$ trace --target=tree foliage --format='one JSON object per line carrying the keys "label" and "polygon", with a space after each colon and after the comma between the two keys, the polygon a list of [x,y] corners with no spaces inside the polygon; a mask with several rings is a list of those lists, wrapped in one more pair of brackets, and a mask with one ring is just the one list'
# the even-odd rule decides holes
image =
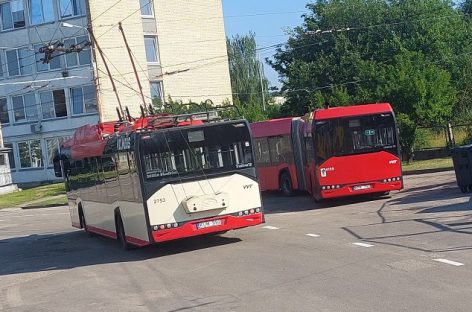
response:
{"label": "tree foliage", "polygon": [[283,89],[286,93],[287,102],[283,112],[299,115],[329,102],[333,105],[341,105],[361,103],[391,102],[398,113],[406,114],[415,125],[425,125],[442,123],[467,110],[471,104],[472,68],[472,55],[471,24],[462,10],[466,10],[466,4],[461,9],[448,0],[320,0],[308,5],[310,13],[305,15],[303,25],[295,29],[286,46],[278,50],[270,64],[282,77]]}
{"label": "tree foliage", "polygon": [[[229,61],[229,65],[234,104],[244,112],[245,117],[252,121],[257,121],[269,118],[270,112],[262,110],[265,105],[266,109],[269,98],[268,89],[268,81],[261,69],[261,65],[257,55],[257,47],[254,32],[247,35],[241,36],[239,35],[227,40],[227,46]],[[265,98],[263,99],[262,93],[264,93]]]}
{"label": "tree foliage", "polygon": [[285,47],[279,49],[271,62],[272,67],[282,76],[283,89],[286,93],[287,103],[282,109],[284,113],[299,115],[320,107],[326,102],[336,106],[363,103],[391,102],[398,116],[401,137],[400,142],[406,155],[411,158],[418,126],[443,124],[447,121],[471,115],[472,103],[472,23],[469,15],[472,1],[468,0],[461,6],[456,6],[451,0],[319,0],[307,6],[310,12],[304,16],[304,25],[295,28]]}

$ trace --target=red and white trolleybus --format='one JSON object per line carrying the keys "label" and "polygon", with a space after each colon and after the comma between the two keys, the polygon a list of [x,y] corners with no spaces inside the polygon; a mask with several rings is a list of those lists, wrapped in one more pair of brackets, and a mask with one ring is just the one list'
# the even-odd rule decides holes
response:
{"label": "red and white trolleybus", "polygon": [[125,249],[132,245],[140,246],[204,234],[217,233],[256,225],[264,222],[259,186],[256,174],[250,128],[246,120],[212,121],[206,113],[170,116],[143,117],[128,123],[115,122],[84,126],[76,131],[73,137],[62,146],[60,157],[56,157],[55,166],[56,175],[64,177],[68,196],[72,225],[87,231],[118,239]]}
{"label": "red and white trolleybus", "polygon": [[370,193],[385,194],[393,190],[400,190],[403,186],[400,152],[394,112],[389,104],[384,103],[320,109],[302,118],[284,118],[251,124],[254,138],[257,164],[261,190],[281,190],[289,196],[295,190],[306,190],[317,200]]}

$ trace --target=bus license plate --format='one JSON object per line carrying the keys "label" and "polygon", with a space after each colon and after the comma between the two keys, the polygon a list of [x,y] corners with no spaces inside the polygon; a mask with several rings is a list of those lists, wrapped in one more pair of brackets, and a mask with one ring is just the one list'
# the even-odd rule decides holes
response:
{"label": "bus license plate", "polygon": [[209,221],[198,223],[197,224],[197,229],[202,229],[211,227],[218,226],[222,225],[222,220],[211,220],[213,221]]}
{"label": "bus license plate", "polygon": [[371,185],[357,185],[359,186],[354,186],[353,189],[355,191],[366,190],[371,188]]}

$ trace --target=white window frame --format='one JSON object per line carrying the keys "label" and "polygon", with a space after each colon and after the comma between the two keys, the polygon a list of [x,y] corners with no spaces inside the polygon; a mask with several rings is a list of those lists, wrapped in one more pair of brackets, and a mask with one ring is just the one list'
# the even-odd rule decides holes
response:
{"label": "white window frame", "polygon": [[[160,61],[159,44],[158,37],[155,35],[145,35],[144,37],[144,41],[146,56],[146,60],[148,64],[155,65],[160,65]],[[155,44],[155,49],[156,61],[149,61],[147,60],[148,58],[146,46],[146,39],[153,39]]]}
{"label": "white window frame", "polygon": [[51,141],[55,141],[57,144],[59,154],[61,151],[61,144],[65,141],[71,137],[69,136],[61,136],[59,137],[55,137],[45,138],[46,156],[46,160],[45,164],[47,168],[51,168],[53,167],[53,163],[49,163],[50,159],[53,160],[53,159],[55,155],[51,154],[50,155],[51,151],[49,149],[49,142]]}
{"label": "white window frame", "polygon": [[7,73],[4,69],[4,64],[6,64],[6,60],[4,62],[4,58],[6,59],[6,55],[4,55],[3,49],[0,49],[0,80],[4,79]]}
{"label": "white window frame", "polygon": [[151,12],[151,14],[149,15],[143,15],[141,9],[141,1],[139,2],[140,8],[141,17],[144,18],[154,18],[154,2],[153,0],[149,0],[149,4]]}
{"label": "white window frame", "polygon": [[[44,168],[44,155],[42,147],[41,140],[37,139],[33,139],[31,140],[25,141],[21,141],[16,143],[18,152],[18,159],[19,169],[37,169]],[[29,146],[28,147],[30,162],[30,166],[28,167],[22,167],[21,160],[20,144],[22,144],[25,143]],[[33,162],[32,152],[31,145],[32,142],[38,142],[41,153],[40,157],[41,165],[39,166],[32,166]]]}
{"label": "white window frame", "polygon": [[[43,2],[44,1],[49,1],[47,0],[27,0],[28,5],[29,21],[31,26],[36,26],[44,24],[51,23],[55,22],[57,19],[55,9],[54,0],[50,0],[51,2],[51,7],[53,18],[52,20],[45,20],[45,16],[44,11],[45,13]],[[34,1],[38,1],[40,2],[41,12],[41,21],[37,23],[34,23],[33,21],[32,6],[32,2]]]}
{"label": "white window frame", "polygon": [[13,15],[13,12],[11,4],[11,3],[15,1],[11,1],[2,2],[0,3],[1,5],[8,4],[10,7],[10,13],[12,21],[12,28],[3,29],[3,23],[1,13],[0,16],[0,31],[9,31],[26,27],[26,23],[25,6],[22,0],[20,1],[16,1],[22,4],[23,12],[23,21],[24,25],[19,27],[15,27],[15,23]]}
{"label": "white window frame", "polygon": [[[90,47],[86,47],[88,48],[84,48],[82,52],[66,54],[64,58],[66,68],[74,68],[84,66],[91,66],[93,62],[92,55]],[[90,57],[90,63],[81,64],[80,61],[80,53],[89,53]],[[79,37],[69,38],[63,41],[65,42],[67,40],[74,40],[74,44],[79,44],[80,42],[82,46],[84,40],[79,40],[79,38],[87,38],[87,36],[77,36]],[[68,57],[75,57],[77,64],[78,65],[69,65],[68,62]],[[69,48],[69,46],[66,47]]]}
{"label": "white window frame", "polygon": [[[70,112],[71,116],[77,116],[88,115],[97,114],[98,112],[98,106],[96,93],[95,94],[95,103],[96,111],[94,112],[87,112],[86,101],[86,93],[84,92],[84,88],[91,87],[93,86],[96,92],[96,87],[95,85],[82,85],[84,86],[73,87],[69,89],[70,95]],[[73,89],[82,89],[82,104],[83,112],[81,113],[74,113],[74,102]]]}
{"label": "white window frame", "polygon": [[[36,67],[36,71],[39,72],[44,73],[49,71],[53,71],[62,70],[63,68],[63,57],[60,52],[55,52],[51,55],[53,55],[54,59],[58,59],[59,64],[59,68],[51,68],[51,60],[48,64],[43,64],[41,60],[44,56],[44,54],[39,53],[35,55]],[[39,51],[39,48],[43,47],[44,45],[40,43],[39,44],[35,44],[34,43],[33,48],[35,51]],[[47,69],[40,69],[39,65],[47,66]]]}
{"label": "white window frame", "polygon": [[153,100],[152,93],[153,88],[153,84],[157,84],[160,92],[160,94],[162,105],[164,105],[165,101],[164,92],[163,81],[150,81],[151,101]]}
{"label": "white window frame", "polygon": [[[38,95],[39,97],[39,104],[40,102],[42,120],[51,120],[56,119],[67,118],[68,117],[67,106],[67,100],[66,96],[65,91],[64,89],[55,89],[53,90],[49,90],[41,92],[40,91]],[[66,112],[66,116],[59,116],[58,118],[56,108],[57,104],[55,101],[54,96],[54,92],[56,92],[57,91],[62,91],[64,95],[64,103],[59,104],[63,104]],[[54,116],[52,117],[45,117],[43,104],[51,104],[54,112]],[[41,95],[46,93],[50,93],[51,94],[52,102],[43,103]]]}
{"label": "white window frame", "polygon": [[8,123],[5,123],[0,120],[0,125],[2,126],[9,125],[11,123],[9,111],[8,104],[8,99],[5,97],[0,97],[0,100],[5,100],[5,105],[7,110],[6,112],[8,120]]}
{"label": "white window frame", "polygon": [[[72,0],[68,1],[68,7],[66,7],[66,9],[70,9],[72,5],[72,14],[70,15],[64,16],[63,13],[61,5],[61,0],[58,0],[57,3],[58,3],[59,15],[59,19],[62,20],[79,17],[87,15],[86,14],[86,1],[89,1],[87,0]],[[83,13],[74,15],[74,5],[73,3],[79,2],[82,1],[84,6],[83,8],[84,12]]]}
{"label": "white window frame", "polygon": [[[35,93],[27,93],[22,95],[12,96],[12,100],[13,118],[13,122],[17,124],[26,123],[36,122],[39,120],[39,116],[38,103]],[[25,96],[27,95],[33,95],[35,99],[35,102],[33,106],[35,108],[36,112],[36,119],[29,119],[28,116],[25,103]],[[15,115],[16,110],[13,103],[13,98],[19,98],[21,97],[22,99],[22,103],[25,119],[24,119],[17,121]]]}
{"label": "white window frame", "polygon": [[[34,63],[32,63],[32,60],[36,61],[35,55],[29,47],[18,47],[20,48],[10,49],[4,50],[5,61],[6,67],[6,72],[9,78],[10,77],[15,77],[31,75],[33,74],[33,67]],[[10,68],[9,64],[13,63],[13,61],[10,62],[8,59],[7,54],[8,51],[15,51],[16,55],[16,62],[18,67],[18,71],[19,71],[18,75],[10,75]],[[21,57],[20,50],[24,50],[32,52],[31,53],[31,55],[26,57]],[[28,67],[30,67],[30,72],[24,72],[24,69]],[[22,64],[22,61],[27,63],[25,65]]]}

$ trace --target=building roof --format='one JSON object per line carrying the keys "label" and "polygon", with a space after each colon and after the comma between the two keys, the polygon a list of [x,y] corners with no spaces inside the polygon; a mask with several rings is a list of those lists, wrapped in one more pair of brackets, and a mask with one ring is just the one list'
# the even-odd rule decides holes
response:
{"label": "building roof", "polygon": [[291,132],[291,128],[293,117],[286,118],[276,119],[260,122],[252,123],[251,126],[252,133],[255,138],[274,136],[290,134]]}
{"label": "building roof", "polygon": [[314,113],[314,120],[321,120],[339,118],[353,116],[368,115],[372,114],[389,113],[393,112],[393,111],[389,103],[380,103],[376,104],[368,104],[349,106],[337,107],[325,109],[316,110]]}

